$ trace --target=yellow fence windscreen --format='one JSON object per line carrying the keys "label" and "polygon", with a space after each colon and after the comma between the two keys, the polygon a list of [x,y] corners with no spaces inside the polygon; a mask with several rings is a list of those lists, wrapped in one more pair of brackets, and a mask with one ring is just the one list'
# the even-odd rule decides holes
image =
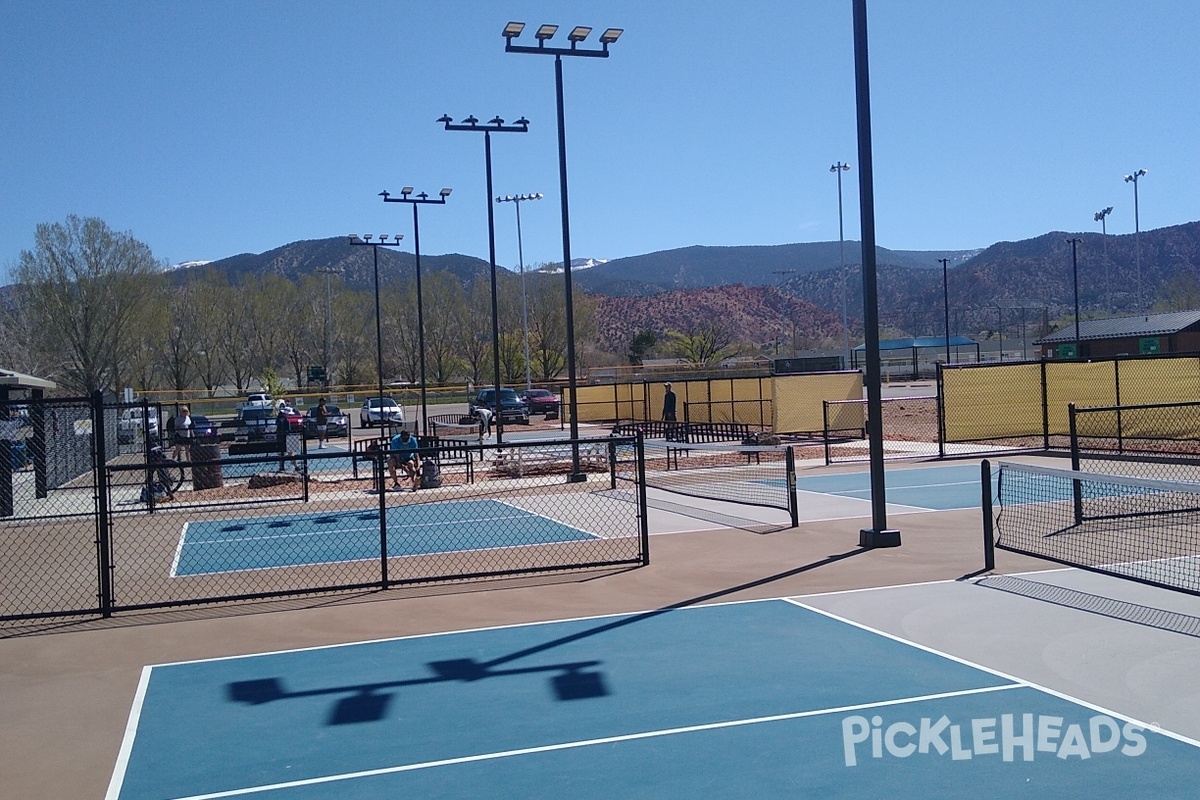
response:
{"label": "yellow fence windscreen", "polygon": [[942,371],[942,387],[944,406],[945,438],[946,442],[963,442],[1043,434],[1043,419],[1040,363],[1020,363],[980,367],[947,368]]}
{"label": "yellow fence windscreen", "polygon": [[1046,398],[1049,433],[1053,435],[1069,435],[1069,421],[1068,404],[1073,403],[1078,407],[1113,406],[1116,402],[1116,386],[1113,360],[1098,362],[1050,362],[1046,364]]}
{"label": "yellow fence windscreen", "polygon": [[[862,400],[863,394],[862,374],[857,371],[831,373],[819,373],[773,376],[774,401],[773,406],[774,417],[773,430],[777,433],[808,433],[824,431],[823,405],[825,400]],[[830,428],[836,431],[862,428],[862,407],[855,404],[831,406],[831,413],[838,417],[830,420]]]}

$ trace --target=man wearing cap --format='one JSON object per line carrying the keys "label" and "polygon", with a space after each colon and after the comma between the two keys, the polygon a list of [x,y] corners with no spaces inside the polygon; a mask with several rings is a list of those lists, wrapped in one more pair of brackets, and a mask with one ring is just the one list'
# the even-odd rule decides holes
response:
{"label": "man wearing cap", "polygon": [[665,391],[662,418],[665,421],[676,421],[676,396],[671,387],[671,382],[664,383]]}

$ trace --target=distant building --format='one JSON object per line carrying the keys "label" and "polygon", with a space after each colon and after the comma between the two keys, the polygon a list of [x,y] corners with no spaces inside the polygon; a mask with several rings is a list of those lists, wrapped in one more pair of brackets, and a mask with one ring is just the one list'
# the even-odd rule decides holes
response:
{"label": "distant building", "polygon": [[1079,321],[1078,346],[1076,350],[1076,326],[1072,323],[1053,333],[1038,339],[1034,343],[1045,358],[1091,358],[1130,355],[1151,355],[1161,353],[1200,352],[1200,311],[1193,310],[1160,314],[1085,320]]}

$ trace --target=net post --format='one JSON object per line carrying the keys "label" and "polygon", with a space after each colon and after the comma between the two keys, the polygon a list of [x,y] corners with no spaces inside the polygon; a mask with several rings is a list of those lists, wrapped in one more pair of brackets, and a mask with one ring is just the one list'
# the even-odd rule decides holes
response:
{"label": "net post", "polygon": [[387,486],[386,482],[385,461],[388,448],[380,447],[374,455],[373,471],[377,477],[376,484],[378,497],[380,548],[380,585],[383,590],[389,586],[388,563],[388,536],[386,514],[386,492]]}
{"label": "net post", "polygon": [[788,510],[790,515],[791,527],[796,528],[799,524],[798,501],[796,490],[797,479],[795,461],[794,450],[792,446],[788,446],[786,450],[786,461],[788,504]]}
{"label": "net post", "polygon": [[610,489],[615,490],[617,486],[617,481],[616,458],[617,449],[615,441],[611,437],[607,443],[607,451],[610,479]]}
{"label": "net post", "polygon": [[822,400],[823,420],[823,428],[824,450],[825,465],[829,466],[831,462],[831,454],[829,428],[829,401],[825,399]]}
{"label": "net post", "polygon": [[[1080,451],[1077,427],[1077,412],[1076,406],[1073,402],[1068,404],[1068,413],[1071,459],[1072,471],[1078,473],[1080,469]],[[1074,524],[1079,525],[1083,520],[1082,486],[1078,479],[1072,479],[1072,489]]]}
{"label": "net post", "polygon": [[637,433],[635,449],[638,498],[639,520],[641,547],[641,564],[646,567],[649,563],[648,504],[647,495],[644,437],[640,429]]}
{"label": "net post", "polygon": [[981,463],[982,510],[984,541],[984,564],[985,570],[995,570],[993,500],[990,462],[985,458]]}
{"label": "net post", "polygon": [[[98,592],[99,608],[103,618],[112,617],[113,594],[112,579],[112,534],[110,508],[110,486],[103,397],[100,390],[95,390],[90,397],[93,443],[93,450],[96,490],[97,546]],[[152,490],[147,499],[153,502]]]}

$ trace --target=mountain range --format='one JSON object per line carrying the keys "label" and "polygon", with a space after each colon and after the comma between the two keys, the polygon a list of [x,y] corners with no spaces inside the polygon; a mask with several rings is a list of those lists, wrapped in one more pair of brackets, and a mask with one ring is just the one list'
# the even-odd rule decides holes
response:
{"label": "mountain range", "polygon": [[[1200,292],[1190,288],[1200,283],[1200,221],[1135,234],[1049,233],[1035,238],[966,251],[905,251],[876,248],[880,325],[895,335],[941,335],[944,315],[941,259],[947,259],[947,286],[952,332],[970,335],[993,330],[1010,310],[1053,321],[1074,314],[1074,273],[1078,275],[1079,301],[1084,316],[1113,316],[1200,303]],[[576,287],[600,301],[604,343],[620,353],[637,330],[665,331],[673,320],[720,319],[746,341],[764,343],[788,328],[794,344],[801,339],[816,347],[835,346],[840,337],[843,296],[852,337],[861,341],[861,248],[857,241],[833,242],[723,247],[693,246],[600,262],[580,259],[572,273]],[[275,273],[292,279],[321,270],[342,270],[347,285],[366,289],[373,284],[373,264],[370,252],[339,237],[295,242],[261,254],[243,254],[204,264],[235,279],[248,274]],[[490,275],[487,261],[463,254],[422,255],[422,272],[447,270],[465,284]],[[416,272],[413,253],[379,248],[380,275],[384,282]],[[1077,238],[1074,268],[1068,239]],[[516,279],[512,270],[501,269],[501,280]],[[542,272],[561,272],[561,265],[550,264]]]}

